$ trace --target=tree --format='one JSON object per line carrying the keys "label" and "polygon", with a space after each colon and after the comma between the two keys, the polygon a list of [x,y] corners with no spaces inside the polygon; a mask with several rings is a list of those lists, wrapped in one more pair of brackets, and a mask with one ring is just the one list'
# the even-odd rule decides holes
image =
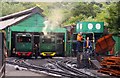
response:
{"label": "tree", "polygon": [[117,2],[111,4],[109,8],[107,9],[109,13],[109,17],[107,18],[106,19],[108,23],[108,25],[110,32],[114,33],[118,33],[120,30],[120,0],[119,2],[115,3]]}
{"label": "tree", "polygon": [[97,21],[95,17],[96,17],[96,15],[102,11],[101,8],[102,8],[102,4],[94,2],[93,4],[93,2],[89,3],[83,3],[79,2],[81,3],[74,3],[74,6],[72,7],[71,14],[72,16],[68,19],[66,19],[68,20],[64,22],[64,25],[68,25],[76,23],[76,21]]}
{"label": "tree", "polygon": [[25,9],[25,7],[22,7],[24,6],[20,3],[16,2],[1,2],[2,6],[0,7],[2,10],[1,9],[2,13],[2,17],[3,16],[17,12],[18,12]]}
{"label": "tree", "polygon": [[73,8],[71,12],[72,12],[73,16],[80,16],[78,15],[82,14],[88,17],[91,16],[95,17],[96,15],[95,11],[94,13],[94,8],[92,3],[81,3],[81,2]]}
{"label": "tree", "polygon": [[27,9],[28,9],[35,6],[36,4],[35,3],[25,2],[1,2],[1,7],[0,5],[1,10],[1,14],[2,12],[1,16],[9,15],[10,14],[21,11]]}

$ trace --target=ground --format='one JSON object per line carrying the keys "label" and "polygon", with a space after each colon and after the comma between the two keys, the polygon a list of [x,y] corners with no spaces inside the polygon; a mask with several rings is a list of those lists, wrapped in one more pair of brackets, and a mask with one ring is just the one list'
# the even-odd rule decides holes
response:
{"label": "ground", "polygon": [[[17,65],[8,64],[7,62],[6,67],[6,78],[58,78],[56,77],[51,76],[51,74],[41,71],[37,72],[31,69],[28,70],[24,68],[19,68],[19,70],[16,70],[17,66]],[[7,58],[7,60],[12,61],[19,60],[23,60],[28,63],[32,65],[33,65],[45,68],[56,69],[56,66],[55,68],[54,63],[65,60],[72,60],[72,62],[70,61],[67,63],[71,63],[70,62],[72,63],[75,64],[76,60],[76,57],[72,58],[74,57],[55,57],[51,59],[52,58],[41,59],[40,57],[37,59],[31,58],[33,59],[23,59],[22,57],[22,59],[14,57],[10,57],[12,58]],[[97,70],[93,69],[79,69],[79,70],[84,72],[85,70],[89,75],[90,72],[97,75],[97,76],[101,77],[105,77],[109,78],[111,76],[100,73],[98,73]]]}

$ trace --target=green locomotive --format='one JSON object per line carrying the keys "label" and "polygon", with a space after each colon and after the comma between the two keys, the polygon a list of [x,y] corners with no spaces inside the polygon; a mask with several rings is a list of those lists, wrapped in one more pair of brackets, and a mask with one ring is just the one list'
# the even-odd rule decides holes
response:
{"label": "green locomotive", "polygon": [[59,32],[59,34],[55,33],[56,34],[50,34],[46,36],[44,35],[41,36],[40,41],[40,48],[41,52],[40,55],[43,56],[53,56],[58,55],[61,56],[59,55],[63,56],[64,54],[64,36],[63,38],[64,34],[60,34]]}
{"label": "green locomotive", "polygon": [[18,33],[17,35],[16,33],[16,37],[15,41],[16,39],[15,44],[15,53],[19,56],[28,56],[28,57],[32,56],[33,52],[33,47],[32,42],[33,44],[33,38],[31,34],[29,33]]}
{"label": "green locomotive", "polygon": [[63,56],[64,54],[64,34],[62,33],[48,33],[48,35],[41,34],[39,33],[35,34],[31,33],[17,33],[16,35],[15,48],[15,52],[17,55],[18,56],[26,56],[28,57],[35,56],[35,50],[34,48],[36,47],[34,47],[37,43],[38,48],[37,50],[38,56],[45,57],[47,56],[52,57],[56,55],[60,55]]}

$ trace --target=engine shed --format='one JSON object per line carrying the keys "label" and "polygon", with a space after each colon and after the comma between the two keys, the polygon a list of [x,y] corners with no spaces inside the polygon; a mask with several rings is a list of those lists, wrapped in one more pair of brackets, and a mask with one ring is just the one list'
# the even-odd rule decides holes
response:
{"label": "engine shed", "polygon": [[[15,47],[15,35],[18,33],[31,33],[33,35],[37,35],[41,36],[39,35],[43,34],[43,30],[45,27],[45,23],[44,25],[45,20],[45,16],[41,13],[44,11],[40,8],[38,7],[35,7],[22,11],[15,13],[5,16],[1,17],[0,20],[1,20],[0,23],[0,27],[1,27],[5,30],[6,34],[6,43],[8,51],[8,55],[11,56],[15,54],[13,54],[13,50]],[[64,28],[62,28],[58,26],[57,28],[53,29],[51,29],[51,26],[48,26],[46,30],[47,33],[54,33],[59,34],[57,33],[61,34],[61,35],[63,38],[63,52],[65,55],[66,49],[66,29]],[[35,39],[34,41],[36,41]]]}

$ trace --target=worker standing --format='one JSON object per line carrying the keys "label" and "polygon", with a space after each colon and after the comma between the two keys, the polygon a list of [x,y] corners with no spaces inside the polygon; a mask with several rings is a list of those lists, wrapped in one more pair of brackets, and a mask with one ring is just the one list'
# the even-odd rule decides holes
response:
{"label": "worker standing", "polygon": [[82,46],[82,42],[83,36],[82,38],[82,33],[79,33],[77,36],[77,51],[79,52],[83,51],[80,49],[80,46]]}
{"label": "worker standing", "polygon": [[83,37],[82,38],[82,33],[78,33],[77,38],[77,67],[80,68],[81,61],[82,57],[82,50],[81,49],[82,45],[82,41]]}
{"label": "worker standing", "polygon": [[88,38],[84,41],[83,45],[84,51],[83,57],[84,55],[83,60],[83,66],[89,68],[90,66],[90,53],[92,49],[92,44],[90,40],[89,41],[89,37],[86,37]]}
{"label": "worker standing", "polygon": [[34,46],[35,58],[36,60],[38,57],[38,50],[39,52],[38,44],[35,44]]}

